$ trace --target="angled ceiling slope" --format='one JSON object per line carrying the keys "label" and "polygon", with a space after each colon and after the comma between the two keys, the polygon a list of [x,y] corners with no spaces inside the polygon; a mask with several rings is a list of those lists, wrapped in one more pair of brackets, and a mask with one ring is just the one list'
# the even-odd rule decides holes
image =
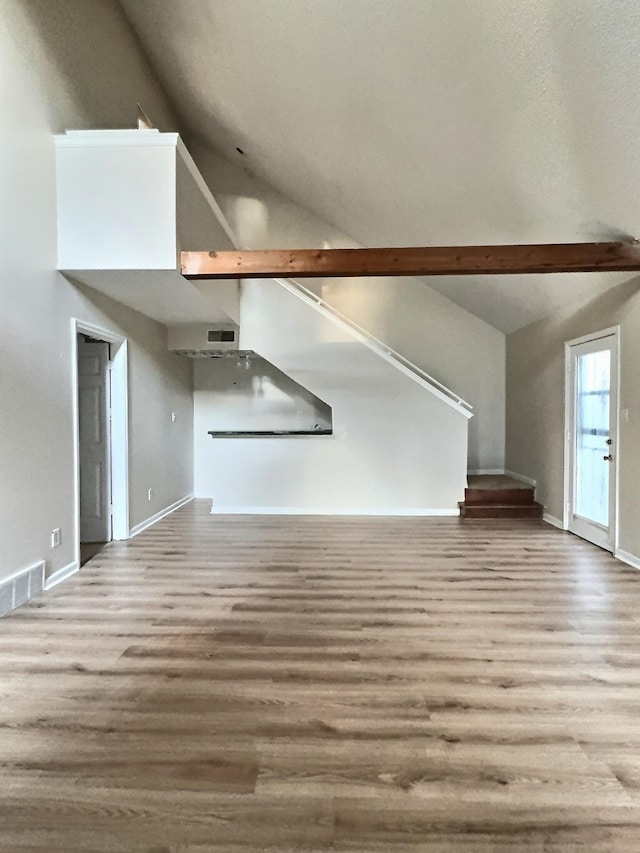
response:
{"label": "angled ceiling slope", "polygon": [[[256,175],[364,245],[438,245],[600,241],[634,237],[640,227],[640,146],[640,50],[640,7],[635,0],[532,0],[526,4],[503,0],[483,4],[466,0],[278,0],[122,0],[123,6],[191,135],[199,137],[230,159],[242,157]],[[505,279],[428,278],[428,284],[505,332],[629,279],[629,275],[608,273],[548,278],[530,276]]]}

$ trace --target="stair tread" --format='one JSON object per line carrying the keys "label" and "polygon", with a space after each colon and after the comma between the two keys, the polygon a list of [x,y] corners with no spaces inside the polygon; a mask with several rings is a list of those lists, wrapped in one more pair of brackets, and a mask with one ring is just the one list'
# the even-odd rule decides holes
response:
{"label": "stair tread", "polygon": [[532,484],[521,481],[506,475],[473,475],[469,474],[467,477],[468,487],[474,489],[486,491],[508,489],[526,489],[535,488]]}
{"label": "stair tread", "polygon": [[535,501],[524,503],[514,503],[492,502],[484,502],[478,503],[466,501],[460,503],[463,506],[470,506],[476,508],[486,508],[497,507],[515,509],[540,508],[544,508],[542,505]]}

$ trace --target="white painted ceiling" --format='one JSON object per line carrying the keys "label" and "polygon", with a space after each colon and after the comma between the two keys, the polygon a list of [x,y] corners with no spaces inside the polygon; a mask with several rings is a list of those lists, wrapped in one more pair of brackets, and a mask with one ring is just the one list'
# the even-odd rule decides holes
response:
{"label": "white painted ceiling", "polygon": [[[255,174],[364,245],[431,245],[605,240],[640,233],[640,2],[633,0],[308,0],[121,0],[187,130],[231,159],[241,159]],[[428,279],[430,285],[507,333],[576,300],[631,278],[627,274]]]}

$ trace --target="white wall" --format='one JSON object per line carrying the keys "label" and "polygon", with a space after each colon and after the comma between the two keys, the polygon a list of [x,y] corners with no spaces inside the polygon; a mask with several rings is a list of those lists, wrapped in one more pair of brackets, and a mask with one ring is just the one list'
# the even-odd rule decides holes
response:
{"label": "white wall", "polygon": [[504,468],[505,416],[505,335],[446,299],[416,278],[398,277],[392,279],[364,278],[322,280],[321,296],[348,317],[352,317],[368,331],[458,394],[473,406],[474,416],[469,425],[469,470],[494,470]]}
{"label": "white wall", "polygon": [[[317,291],[329,303],[472,404],[475,415],[469,425],[469,470],[494,469],[504,467],[505,415],[505,335],[444,297],[418,279],[389,277],[381,279],[306,280],[304,285]],[[236,166],[194,140],[189,147],[198,165],[243,247],[262,248],[354,247],[356,243],[330,225],[287,199],[257,179],[243,166],[241,155]]]}
{"label": "white wall", "polygon": [[[166,328],[84,287],[77,288],[56,272],[56,203],[54,135],[69,127],[115,127],[135,124],[135,102],[140,101],[151,115],[168,130],[175,126],[172,113],[115,2],[86,3],[81,0],[30,0],[0,0],[0,110],[4,118],[4,131],[0,139],[0,284],[3,300],[0,328],[0,580],[37,560],[46,559],[48,575],[74,561],[74,472],[72,406],[71,317],[122,333],[130,341],[130,525],[135,525],[192,490],[192,387],[190,362],[166,351]],[[62,546],[51,551],[49,537],[53,527],[62,527]],[[148,486],[156,489],[152,503],[145,498]],[[170,423],[171,410],[179,415],[175,424]]]}
{"label": "white wall", "polygon": [[58,266],[62,270],[175,269],[177,256],[176,233],[176,134],[159,134],[153,130],[105,133],[96,131],[60,135],[57,139]]}
{"label": "white wall", "polygon": [[[463,498],[466,476],[467,418],[375,353],[332,320],[272,280],[243,282],[241,302],[241,347],[253,348],[333,407],[333,437],[217,438],[208,437],[210,400],[198,383],[195,393],[195,487],[197,496],[212,498],[214,511],[322,512],[412,514],[457,513],[457,502]],[[277,323],[265,322],[265,318],[277,318]]]}

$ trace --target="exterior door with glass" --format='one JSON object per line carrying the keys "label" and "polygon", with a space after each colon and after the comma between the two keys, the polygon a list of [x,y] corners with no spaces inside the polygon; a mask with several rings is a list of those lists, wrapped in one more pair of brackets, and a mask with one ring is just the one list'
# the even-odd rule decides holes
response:
{"label": "exterior door with glass", "polygon": [[618,339],[617,328],[567,344],[567,390],[568,414],[567,447],[568,453],[567,526],[570,531],[613,553],[615,547],[618,410]]}

